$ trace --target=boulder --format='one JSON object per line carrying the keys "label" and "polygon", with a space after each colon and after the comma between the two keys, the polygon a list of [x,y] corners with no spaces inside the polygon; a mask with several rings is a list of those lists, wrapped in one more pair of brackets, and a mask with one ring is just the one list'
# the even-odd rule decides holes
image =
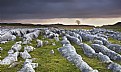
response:
{"label": "boulder", "polygon": [[121,55],[107,48],[106,46],[97,44],[92,44],[91,46],[95,51],[99,53],[100,52],[101,52],[105,55],[107,55],[110,59],[115,60],[121,61]]}
{"label": "boulder", "polygon": [[26,51],[28,50],[24,50],[24,52],[20,52],[20,56],[24,59],[32,58],[31,57],[31,55]]}
{"label": "boulder", "polygon": [[31,46],[28,46],[28,45],[24,47],[24,51],[25,50],[28,52],[30,52],[34,50],[35,48]]}
{"label": "boulder", "polygon": [[32,63],[32,60],[30,59],[26,59],[24,63],[22,68],[21,68],[19,72],[35,72],[34,68],[38,67],[38,63]]}
{"label": "boulder", "polygon": [[80,45],[84,52],[84,54],[85,54],[89,57],[90,57],[94,56],[95,52],[95,50],[88,45],[84,43],[81,43]]}
{"label": "boulder", "polygon": [[112,50],[119,53],[121,52],[121,45],[117,44],[109,44],[107,47]]}
{"label": "boulder", "polygon": [[121,72],[121,65],[120,65],[116,63],[112,62],[112,63],[108,65],[108,69],[112,70],[114,72]]}
{"label": "boulder", "polygon": [[37,44],[37,47],[42,47],[43,45],[43,41],[38,39],[36,40]]}
{"label": "boulder", "polygon": [[100,52],[97,54],[98,59],[102,62],[105,63],[111,63],[112,62],[108,56],[103,54]]}

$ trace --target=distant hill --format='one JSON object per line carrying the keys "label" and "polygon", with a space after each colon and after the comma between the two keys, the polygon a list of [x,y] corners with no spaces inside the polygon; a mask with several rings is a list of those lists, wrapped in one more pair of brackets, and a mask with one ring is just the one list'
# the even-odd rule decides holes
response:
{"label": "distant hill", "polygon": [[121,22],[117,22],[119,23],[114,24],[114,26],[121,26]]}
{"label": "distant hill", "polygon": [[15,26],[20,27],[24,27],[22,26],[27,27],[50,27],[63,28],[85,28],[87,27],[92,28],[96,26],[86,25],[71,25],[57,24],[43,24],[45,25],[41,24],[29,24],[15,23],[0,23],[0,26],[6,27],[10,26],[14,26],[15,28]]}
{"label": "distant hill", "polygon": [[28,24],[16,23],[0,23],[0,26],[33,26],[33,24]]}
{"label": "distant hill", "polygon": [[117,22],[116,24],[110,25],[104,25],[101,27],[118,27],[116,26],[121,27],[121,22]]}

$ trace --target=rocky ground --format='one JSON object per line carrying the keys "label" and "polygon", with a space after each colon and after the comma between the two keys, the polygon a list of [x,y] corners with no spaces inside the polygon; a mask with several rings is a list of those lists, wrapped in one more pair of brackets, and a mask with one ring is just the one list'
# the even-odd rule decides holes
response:
{"label": "rocky ground", "polygon": [[[45,30],[38,29],[40,30],[39,35],[28,42],[28,40],[27,39],[23,39],[25,38],[24,36],[20,36],[16,34],[12,33],[16,36],[16,39],[14,40],[10,40],[4,44],[5,43],[1,43],[0,46],[3,50],[1,50],[1,56],[0,60],[2,61],[3,59],[9,55],[8,52],[16,42],[22,41],[22,43],[20,45],[22,46],[20,50],[17,52],[23,52],[25,51],[24,48],[25,47],[28,45],[29,46],[31,46],[35,48],[33,51],[29,52],[28,52],[31,56],[32,57],[28,59],[30,59],[34,58],[33,62],[31,63],[38,63],[38,66],[36,68],[32,68],[37,72],[79,72],[82,70],[74,65],[76,64],[72,62],[71,62],[58,51],[58,48],[64,47],[64,45],[60,43],[63,39],[63,37],[65,34],[69,34],[68,32],[64,34],[65,33],[57,34],[60,36],[56,36],[59,38],[59,42],[57,38],[49,37],[49,33],[50,35],[52,30],[53,33],[57,33],[56,31],[54,32],[53,29],[50,29],[50,32],[47,34],[45,34]],[[75,43],[72,39],[72,41],[67,38],[70,42],[71,45],[76,49],[76,53],[82,57],[83,61],[84,61],[93,69],[98,70],[98,72],[117,72],[110,69],[108,69],[109,63],[104,63],[99,60],[100,59],[94,56],[90,57],[85,54],[83,50],[84,49],[80,47],[80,44]],[[1,72],[16,72],[21,70],[24,65],[24,63],[26,59],[23,59],[21,55],[18,55],[17,58],[18,60],[14,62],[18,62],[19,63],[15,65],[17,66],[9,67],[12,64],[4,65],[5,64],[0,65],[0,68]],[[116,44],[121,45],[121,40],[118,40],[112,37],[108,37],[108,42],[110,42],[112,44]],[[90,46],[94,43],[90,40],[83,40],[82,38],[82,42],[79,43],[84,43],[89,45]],[[39,47],[37,47],[37,39],[41,40],[43,43],[41,47],[41,43]],[[121,60],[116,60],[110,59],[114,62],[120,65],[121,65]],[[111,28],[111,30],[117,31],[117,29],[115,29]],[[119,33],[121,31],[120,28],[118,29]],[[73,30],[68,29],[69,31],[73,31],[74,32]],[[120,55],[121,55],[121,52],[117,53]],[[11,30],[13,28],[8,28]],[[50,53],[53,51],[54,51],[54,53]],[[15,28],[13,27],[15,30],[16,28],[15,26]],[[5,34],[1,34],[1,36],[3,35]],[[7,27],[4,28],[8,29]],[[121,71],[116,71],[119,72]],[[88,30],[87,28],[86,30]],[[31,33],[30,31],[29,33]],[[72,34],[71,36],[73,36]],[[27,36],[26,38],[28,38]],[[3,38],[2,40],[4,40]],[[82,72],[84,72],[83,70]],[[119,68],[120,70],[120,67]]]}

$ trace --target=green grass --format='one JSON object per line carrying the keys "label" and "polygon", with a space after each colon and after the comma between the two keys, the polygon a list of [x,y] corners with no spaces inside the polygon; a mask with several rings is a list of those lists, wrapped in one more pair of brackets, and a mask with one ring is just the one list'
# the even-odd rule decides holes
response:
{"label": "green grass", "polygon": [[[108,26],[103,28],[108,29],[121,32],[121,26]],[[102,28],[102,27],[101,26],[101,28]]]}
{"label": "green grass", "polygon": [[[46,39],[42,41],[48,40],[49,42],[49,44],[45,46],[38,48],[37,47],[34,51],[30,53],[32,57],[37,58],[37,60],[35,62],[39,63],[39,67],[35,69],[37,72],[41,71],[42,72],[73,72],[74,69],[76,72],[79,72],[79,69],[78,69],[70,63],[64,58],[63,58],[59,52],[58,52],[57,48],[61,47],[62,45],[61,46],[60,42],[56,42],[55,40],[51,39],[51,40]],[[32,45],[33,46],[35,47],[36,46],[36,42],[37,41],[33,40]],[[53,48],[54,52],[55,50],[55,54],[53,55],[50,54],[50,52]],[[56,44],[56,46],[53,46],[52,43],[53,42],[57,43]],[[38,38],[42,40],[42,36],[41,36]]]}
{"label": "green grass", "polygon": [[111,42],[113,44],[117,44],[121,45],[121,41],[119,41],[115,39],[112,38],[108,38],[109,42]]}

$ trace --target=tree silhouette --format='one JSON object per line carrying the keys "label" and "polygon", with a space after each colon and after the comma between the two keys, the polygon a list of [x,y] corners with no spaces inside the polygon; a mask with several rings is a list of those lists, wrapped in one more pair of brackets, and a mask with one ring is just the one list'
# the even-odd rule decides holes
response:
{"label": "tree silhouette", "polygon": [[76,22],[79,26],[80,22],[79,19],[78,21],[77,19]]}

